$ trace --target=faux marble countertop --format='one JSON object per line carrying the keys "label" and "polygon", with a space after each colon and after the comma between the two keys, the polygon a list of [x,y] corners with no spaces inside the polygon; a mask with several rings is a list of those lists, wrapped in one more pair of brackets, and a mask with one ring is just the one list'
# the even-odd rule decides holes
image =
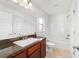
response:
{"label": "faux marble countertop", "polygon": [[13,46],[0,50],[0,58],[5,58],[9,56],[10,55],[11,55],[16,52],[22,49],[22,48],[16,45],[13,45]]}

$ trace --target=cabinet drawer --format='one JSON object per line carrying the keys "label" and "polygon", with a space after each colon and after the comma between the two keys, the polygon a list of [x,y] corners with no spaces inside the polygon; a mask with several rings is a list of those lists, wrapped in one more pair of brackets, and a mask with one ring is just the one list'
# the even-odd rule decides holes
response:
{"label": "cabinet drawer", "polygon": [[28,50],[28,55],[30,55],[35,51],[40,48],[40,43],[39,43],[37,44],[36,44],[30,48]]}

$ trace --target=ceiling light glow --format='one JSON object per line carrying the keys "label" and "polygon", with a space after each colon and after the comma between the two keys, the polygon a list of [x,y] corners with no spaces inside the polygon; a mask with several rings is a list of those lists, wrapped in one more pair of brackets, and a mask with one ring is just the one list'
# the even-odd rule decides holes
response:
{"label": "ceiling light glow", "polygon": [[21,6],[26,8],[30,8],[31,9],[32,8],[32,4],[31,0],[13,0],[13,2],[17,3]]}

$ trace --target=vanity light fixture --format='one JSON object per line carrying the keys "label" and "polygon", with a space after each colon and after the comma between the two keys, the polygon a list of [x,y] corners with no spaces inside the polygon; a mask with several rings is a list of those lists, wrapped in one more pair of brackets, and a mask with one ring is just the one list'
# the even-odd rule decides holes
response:
{"label": "vanity light fixture", "polygon": [[32,8],[32,1],[30,0],[11,0],[14,2],[18,4],[23,7],[28,8]]}

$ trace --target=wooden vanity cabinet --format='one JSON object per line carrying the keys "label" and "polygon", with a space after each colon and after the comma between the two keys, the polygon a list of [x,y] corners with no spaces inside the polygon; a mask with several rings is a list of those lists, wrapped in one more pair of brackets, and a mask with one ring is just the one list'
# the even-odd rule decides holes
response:
{"label": "wooden vanity cabinet", "polygon": [[40,58],[41,55],[40,50],[40,43],[38,43],[32,46],[33,47],[28,48],[28,58]]}
{"label": "wooden vanity cabinet", "polygon": [[28,48],[27,48],[24,50],[20,51],[17,53],[16,54],[14,57],[11,58],[44,58],[46,55],[46,39],[43,39],[43,40],[33,45]]}
{"label": "wooden vanity cabinet", "polygon": [[41,41],[41,58],[44,58],[46,55],[46,40],[45,39]]}
{"label": "wooden vanity cabinet", "polygon": [[44,39],[39,43],[38,43],[30,48],[29,47],[28,52],[29,58],[44,58],[46,55],[46,39]]}
{"label": "wooden vanity cabinet", "polygon": [[30,57],[27,58],[40,58],[41,54],[40,53],[40,49],[36,50],[35,52],[28,56]]}

